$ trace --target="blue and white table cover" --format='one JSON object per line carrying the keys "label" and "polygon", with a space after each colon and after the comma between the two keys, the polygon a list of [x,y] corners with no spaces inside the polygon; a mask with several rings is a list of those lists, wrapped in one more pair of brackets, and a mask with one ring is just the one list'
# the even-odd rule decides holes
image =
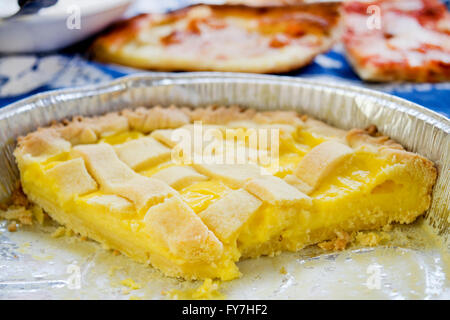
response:
{"label": "blue and white table cover", "polygon": [[[82,44],[62,51],[44,54],[10,55],[0,56],[0,108],[18,100],[43,91],[61,88],[79,86],[107,81],[126,75],[143,71],[141,70],[112,65],[97,63],[86,58],[86,45]],[[319,79],[362,86],[386,92],[410,100],[449,117],[450,113],[450,82],[433,84],[427,83],[416,84],[412,83],[401,83],[371,84],[361,81],[351,68],[344,56],[342,47],[339,43],[330,52],[317,56],[312,64],[297,71],[289,73],[288,76]],[[148,10],[157,11],[171,10],[193,2],[189,0],[168,0],[164,1],[154,0],[152,1],[138,1],[129,9],[127,16]]]}

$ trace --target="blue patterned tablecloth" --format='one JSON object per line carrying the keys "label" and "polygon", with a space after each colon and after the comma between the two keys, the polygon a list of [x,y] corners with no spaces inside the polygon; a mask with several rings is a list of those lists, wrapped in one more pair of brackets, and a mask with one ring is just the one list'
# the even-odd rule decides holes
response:
{"label": "blue patterned tablecloth", "polygon": [[[106,81],[126,75],[143,71],[112,65],[102,64],[88,60],[85,53],[90,40],[59,52],[45,54],[0,56],[0,108],[18,100],[39,92],[60,88],[79,86]],[[317,56],[311,65],[289,74],[290,76],[320,79],[363,86],[393,94],[417,103],[449,117],[450,111],[450,82],[433,84],[426,83],[418,84],[403,84],[399,83],[377,84],[370,84],[362,82],[348,64],[343,54],[342,46],[338,44],[330,52]],[[171,9],[185,4],[187,0],[169,0],[165,1],[152,1],[152,9],[160,11],[164,9]],[[134,13],[148,9],[149,1],[139,1],[130,10]],[[161,6],[155,9],[156,5]]]}

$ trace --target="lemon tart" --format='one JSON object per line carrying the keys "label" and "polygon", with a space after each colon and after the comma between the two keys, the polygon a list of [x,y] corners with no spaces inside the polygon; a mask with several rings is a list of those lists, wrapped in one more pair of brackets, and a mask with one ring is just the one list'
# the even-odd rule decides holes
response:
{"label": "lemon tart", "polygon": [[258,112],[252,109],[213,106],[194,109],[158,106],[124,111],[96,117],[79,117],[37,130],[19,139],[15,152],[22,188],[28,199],[48,213],[54,220],[77,233],[95,240],[140,262],[151,264],[167,275],[191,279],[215,278],[228,280],[241,276],[236,262],[242,259],[299,250],[305,246],[336,238],[339,234],[379,228],[394,223],[411,223],[428,209],[431,201],[431,191],[436,179],[436,170],[432,162],[422,156],[404,150],[399,144],[377,132],[377,128],[342,130],[292,111]]}

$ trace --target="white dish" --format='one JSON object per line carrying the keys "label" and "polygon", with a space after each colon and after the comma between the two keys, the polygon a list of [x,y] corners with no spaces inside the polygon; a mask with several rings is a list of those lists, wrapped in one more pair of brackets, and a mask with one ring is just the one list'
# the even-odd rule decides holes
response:
{"label": "white dish", "polygon": [[[21,16],[17,18],[7,19],[0,19],[0,53],[22,53],[39,52],[55,50],[65,47],[82,40],[94,34],[107,26],[122,16],[133,0],[59,0],[54,6],[42,9],[36,14]],[[7,15],[3,13],[13,14],[17,10],[16,4],[6,0],[0,0],[1,4],[5,6],[5,11],[2,10],[2,18]]]}

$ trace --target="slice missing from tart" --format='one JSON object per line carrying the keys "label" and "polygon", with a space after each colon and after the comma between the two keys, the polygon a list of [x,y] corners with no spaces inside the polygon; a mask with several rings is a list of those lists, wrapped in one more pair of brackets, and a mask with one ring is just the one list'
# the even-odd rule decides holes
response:
{"label": "slice missing from tart", "polygon": [[[191,279],[215,278],[228,280],[241,276],[236,263],[241,259],[299,250],[306,246],[334,238],[337,233],[376,229],[394,223],[411,223],[428,209],[431,201],[431,191],[436,179],[436,170],[432,162],[422,156],[406,151],[398,144],[373,130],[354,129],[345,131],[291,111],[257,112],[251,109],[243,110],[238,107],[178,108],[139,108],[92,118],[78,118],[35,131],[19,139],[15,154],[19,169],[22,188],[27,197],[65,227],[119,251],[137,261],[150,264],[167,275]],[[269,132],[273,133],[269,141],[254,137],[254,133]]]}

